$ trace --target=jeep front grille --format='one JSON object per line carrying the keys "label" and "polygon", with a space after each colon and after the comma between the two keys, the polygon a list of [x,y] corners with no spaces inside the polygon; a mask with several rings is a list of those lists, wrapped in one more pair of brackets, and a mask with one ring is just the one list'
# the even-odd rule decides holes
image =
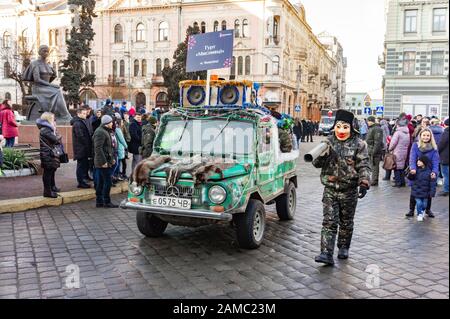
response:
{"label": "jeep front grille", "polygon": [[196,188],[185,186],[175,185],[176,189],[162,185],[156,184],[152,184],[150,189],[150,193],[153,195],[160,196],[174,196],[174,193],[178,193],[179,195],[175,197],[182,198],[200,198],[201,196],[201,190],[200,188]]}

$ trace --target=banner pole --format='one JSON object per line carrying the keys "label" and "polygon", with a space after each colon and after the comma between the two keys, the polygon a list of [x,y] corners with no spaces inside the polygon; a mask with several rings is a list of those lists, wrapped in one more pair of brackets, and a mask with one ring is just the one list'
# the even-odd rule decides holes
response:
{"label": "banner pole", "polygon": [[206,94],[205,105],[210,106],[210,86],[211,70],[207,70],[206,88]]}

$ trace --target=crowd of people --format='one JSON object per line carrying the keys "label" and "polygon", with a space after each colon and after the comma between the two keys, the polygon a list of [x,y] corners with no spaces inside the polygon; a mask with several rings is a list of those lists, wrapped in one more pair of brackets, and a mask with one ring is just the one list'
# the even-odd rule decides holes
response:
{"label": "crowd of people", "polygon": [[393,187],[403,187],[407,185],[411,187],[411,192],[409,210],[406,216],[413,217],[416,209],[418,221],[422,221],[425,215],[431,218],[435,217],[431,209],[432,199],[436,194],[436,187],[439,183],[443,185],[442,191],[437,196],[449,196],[448,155],[449,142],[448,138],[449,130],[449,118],[442,121],[435,117],[412,116],[402,113],[396,120],[380,119],[370,116],[362,122],[367,124],[368,129],[364,131],[360,123],[360,136],[367,142],[372,172],[372,186],[378,186],[380,162],[384,160],[385,175],[384,180],[390,181],[394,171],[394,180]]}
{"label": "crowd of people", "polygon": [[[86,106],[79,107],[70,123],[72,127],[73,158],[77,163],[76,173],[77,187],[85,189],[92,188],[91,181],[96,191],[96,207],[113,208],[118,206],[111,201],[110,190],[120,181],[127,180],[127,160],[132,153],[132,170],[144,158],[152,153],[153,142],[161,113],[158,109],[149,114],[143,106],[137,110],[133,107],[128,108],[125,101],[120,107],[115,107],[110,100],[106,100],[104,107],[94,111]],[[56,129],[55,119],[53,113],[45,112],[37,121],[37,125],[40,131],[40,148],[41,164],[43,171],[44,197],[56,198],[60,190],[55,184],[55,172],[61,166],[57,150],[58,146],[63,146],[62,140]]]}
{"label": "crowd of people", "polygon": [[304,119],[300,120],[299,118],[295,118],[294,124],[293,131],[296,137],[298,146],[301,142],[313,142],[313,136],[315,135],[319,135],[319,122],[317,121],[313,121],[308,119]]}

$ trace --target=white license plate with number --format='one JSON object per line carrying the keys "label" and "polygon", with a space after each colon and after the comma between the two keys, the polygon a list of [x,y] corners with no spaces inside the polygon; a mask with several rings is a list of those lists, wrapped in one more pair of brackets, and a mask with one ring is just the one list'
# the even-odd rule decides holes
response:
{"label": "white license plate with number", "polygon": [[170,207],[175,208],[190,209],[191,207],[191,199],[178,198],[170,197],[156,196],[152,196],[150,200],[150,205],[154,206],[163,207]]}

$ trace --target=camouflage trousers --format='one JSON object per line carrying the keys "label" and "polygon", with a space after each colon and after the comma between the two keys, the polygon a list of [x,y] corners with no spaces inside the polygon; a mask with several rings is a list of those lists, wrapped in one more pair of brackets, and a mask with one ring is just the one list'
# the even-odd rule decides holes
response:
{"label": "camouflage trousers", "polygon": [[323,221],[321,235],[321,251],[333,255],[336,238],[337,233],[338,235],[338,248],[350,248],[353,231],[353,221],[358,199],[358,188],[356,188],[344,191],[337,191],[329,187],[325,187],[322,200],[323,204]]}

